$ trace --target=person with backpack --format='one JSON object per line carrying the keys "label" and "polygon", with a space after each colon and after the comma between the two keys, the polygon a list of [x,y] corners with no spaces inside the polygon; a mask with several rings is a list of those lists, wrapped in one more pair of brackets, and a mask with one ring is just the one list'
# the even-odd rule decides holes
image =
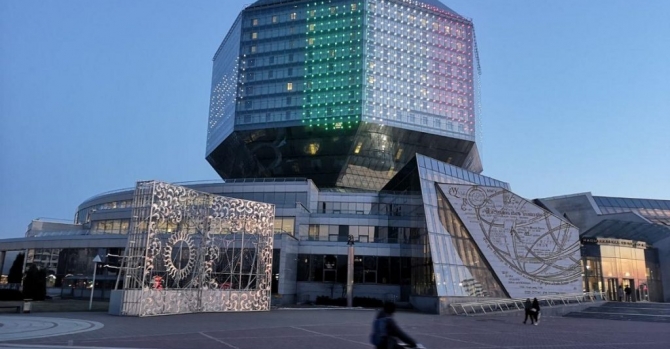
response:
{"label": "person with backpack", "polygon": [[371,335],[371,343],[378,349],[393,349],[404,348],[398,344],[398,339],[404,343],[410,348],[422,348],[413,339],[400,329],[392,317],[396,309],[395,304],[391,302],[385,302],[382,309],[378,314],[373,324],[373,331]]}

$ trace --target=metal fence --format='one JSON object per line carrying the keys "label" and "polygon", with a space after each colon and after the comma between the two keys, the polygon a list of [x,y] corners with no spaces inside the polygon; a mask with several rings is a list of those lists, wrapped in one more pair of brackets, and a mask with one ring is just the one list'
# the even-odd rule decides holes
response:
{"label": "metal fence", "polygon": [[[453,303],[449,305],[453,315],[463,315],[467,316],[485,314],[500,312],[524,310],[524,303],[526,299],[522,298],[506,298],[504,299],[497,299],[472,302],[458,303]],[[585,292],[587,293],[562,294],[540,297],[536,297],[542,307],[551,307],[575,304],[579,304],[587,302],[604,301],[608,300],[604,292]]]}

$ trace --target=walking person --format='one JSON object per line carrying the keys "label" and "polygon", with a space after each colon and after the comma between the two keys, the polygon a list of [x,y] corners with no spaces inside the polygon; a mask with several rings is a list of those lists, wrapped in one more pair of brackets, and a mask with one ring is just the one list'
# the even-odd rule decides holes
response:
{"label": "walking person", "polygon": [[539,324],[540,312],[540,307],[539,302],[537,298],[534,298],[532,303],[531,310],[532,314],[530,315],[533,317],[531,318],[535,320],[534,326],[535,324],[537,326]]}
{"label": "walking person", "polygon": [[530,316],[531,324],[531,325],[534,324],[534,318],[532,312],[531,314],[532,303],[530,299],[528,297],[524,303],[525,316],[524,319],[523,324],[526,324],[527,321]]}
{"label": "walking person", "polygon": [[619,301],[619,302],[623,302],[623,299],[624,293],[623,289],[621,285],[618,286],[617,294]]}
{"label": "walking person", "polygon": [[632,302],[631,291],[631,289],[629,285],[627,285],[624,291],[625,291],[626,298],[626,302]]}

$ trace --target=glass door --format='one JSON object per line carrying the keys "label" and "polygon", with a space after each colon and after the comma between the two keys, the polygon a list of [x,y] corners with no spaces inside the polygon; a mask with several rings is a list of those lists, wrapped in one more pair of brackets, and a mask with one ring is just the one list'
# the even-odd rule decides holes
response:
{"label": "glass door", "polygon": [[618,283],[618,279],[614,278],[606,278],[606,284],[605,282],[606,289],[605,291],[609,300],[612,301],[619,301],[618,294],[617,296]]}

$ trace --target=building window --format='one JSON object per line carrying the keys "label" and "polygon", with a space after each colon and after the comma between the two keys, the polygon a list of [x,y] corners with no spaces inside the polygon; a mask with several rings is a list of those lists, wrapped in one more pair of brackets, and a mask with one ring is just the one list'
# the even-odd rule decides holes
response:
{"label": "building window", "polygon": [[314,38],[309,38],[308,41],[308,45],[313,45],[314,43]]}
{"label": "building window", "polygon": [[255,66],[255,59],[249,59],[248,61],[248,65],[251,67]]}
{"label": "building window", "polygon": [[286,100],[286,105],[289,106],[287,105],[292,105],[292,97],[287,97]]}
{"label": "building window", "polygon": [[273,15],[272,18],[272,23],[277,23],[278,21],[278,17],[277,15]]}
{"label": "building window", "polygon": [[273,70],[269,70],[268,73],[268,78],[273,78],[274,76],[274,72]]}
{"label": "building window", "polygon": [[293,62],[294,60],[294,53],[293,55],[292,53],[288,55],[288,60],[289,62]]}
{"label": "building window", "polygon": [[310,24],[308,28],[309,31],[314,31],[315,29],[315,24]]}
{"label": "building window", "polygon": [[257,19],[252,19],[252,26],[257,26],[259,24],[259,20]]}
{"label": "building window", "polygon": [[337,50],[333,49],[332,48],[329,52],[329,56],[332,58],[336,57]]}
{"label": "building window", "polygon": [[290,82],[288,83],[287,84],[287,91],[292,91],[293,89],[293,84],[294,83]]}
{"label": "building window", "polygon": [[290,120],[291,118],[291,113],[290,111],[286,111],[285,114],[285,120]]}
{"label": "building window", "polygon": [[292,76],[293,74],[293,68],[288,68],[287,71],[287,76]]}
{"label": "building window", "polygon": [[246,89],[246,94],[249,95],[253,94],[253,88],[252,86],[248,86]]}
{"label": "building window", "polygon": [[270,56],[269,59],[269,64],[274,64],[275,62],[275,56]]}
{"label": "building window", "polygon": [[252,32],[251,35],[251,39],[254,40],[258,38],[258,33],[256,32]]}
{"label": "building window", "polygon": [[294,12],[290,14],[290,19],[292,20],[296,20],[297,18],[297,14],[298,13]]}
{"label": "building window", "polygon": [[316,13],[316,10],[310,10],[309,12],[309,16],[311,17],[315,17]]}
{"label": "building window", "polygon": [[351,6],[351,11],[356,11],[357,9],[357,5],[356,3],[352,3]]}
{"label": "building window", "polygon": [[254,79],[254,73],[252,72],[248,72],[247,75],[247,81],[253,81]]}
{"label": "building window", "polygon": [[250,49],[250,53],[255,53],[257,52],[257,48],[254,44],[254,46],[251,46]]}
{"label": "building window", "polygon": [[331,6],[330,8],[330,12],[331,16],[332,14],[336,14],[337,12],[337,7],[335,6]]}
{"label": "building window", "polygon": [[246,101],[245,104],[245,109],[247,109],[247,110],[252,108],[252,101]]}

